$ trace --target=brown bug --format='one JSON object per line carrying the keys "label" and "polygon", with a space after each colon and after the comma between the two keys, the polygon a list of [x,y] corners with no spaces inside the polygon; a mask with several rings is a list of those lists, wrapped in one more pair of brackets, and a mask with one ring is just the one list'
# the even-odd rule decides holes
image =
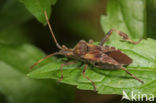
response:
{"label": "brown bug", "polygon": [[[139,79],[128,71],[127,69],[122,66],[124,65],[128,65],[132,63],[132,59],[125,54],[120,51],[121,50],[114,48],[116,47],[103,46],[106,41],[107,41],[109,37],[112,33],[113,32],[118,32],[116,33],[124,39],[122,40],[125,40],[131,43],[136,44],[140,42],[141,41],[135,42],[128,38],[128,35],[124,33],[114,29],[111,29],[102,40],[99,45],[92,45],[93,41],[91,39],[89,42],[83,41],[85,40],[80,40],[74,48],[68,48],[64,45],[60,46],[56,39],[52,29],[49,21],[48,18],[46,11],[44,12],[45,14],[46,20],[48,24],[50,31],[55,42],[57,47],[61,50],[60,51],[53,53],[47,56],[42,59],[41,59],[31,66],[31,69],[36,65],[43,61],[44,60],[52,56],[57,55],[63,55],[69,57],[74,58],[81,61],[85,63],[85,65],[83,71],[83,76],[89,80],[92,84],[94,88],[94,90],[96,90],[96,86],[94,82],[89,78],[85,75],[85,72],[88,66],[88,64],[90,64],[98,68],[105,69],[105,68],[112,69],[121,69],[128,73],[130,76],[142,83],[144,83],[143,81]],[[72,62],[67,62],[69,63],[62,64],[60,68],[61,72],[61,76],[60,80],[64,79],[63,78],[63,66],[66,65],[75,64]]]}

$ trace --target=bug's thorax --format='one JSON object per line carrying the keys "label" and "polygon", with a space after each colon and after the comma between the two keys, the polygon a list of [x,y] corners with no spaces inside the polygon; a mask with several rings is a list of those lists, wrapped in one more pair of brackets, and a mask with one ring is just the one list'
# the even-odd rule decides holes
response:
{"label": "bug's thorax", "polygon": [[88,52],[93,52],[100,51],[100,47],[99,49],[98,46],[91,44],[90,44],[83,40],[81,40],[81,42],[80,40],[78,44],[77,42],[77,44],[73,49],[73,55],[78,56],[76,57],[81,57],[85,56]]}
{"label": "bug's thorax", "polygon": [[98,53],[106,53],[107,52],[117,50],[113,47],[105,46],[99,46],[92,44],[85,42],[87,41],[82,40],[81,41],[80,40],[78,44],[77,42],[77,44],[73,49],[73,54],[77,56],[81,57],[88,54],[89,53],[97,54]]}
{"label": "bug's thorax", "polygon": [[76,44],[76,45],[73,49],[73,54],[76,56],[80,57],[84,55],[88,52],[88,47],[86,42],[82,40],[80,42]]}

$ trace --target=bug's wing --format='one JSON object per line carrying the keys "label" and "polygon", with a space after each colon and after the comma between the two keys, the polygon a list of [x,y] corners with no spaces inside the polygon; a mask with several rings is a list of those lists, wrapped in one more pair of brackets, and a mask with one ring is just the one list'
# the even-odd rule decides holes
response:
{"label": "bug's wing", "polygon": [[132,59],[125,54],[120,51],[121,50],[117,50],[115,51],[107,52],[107,54],[110,58],[111,57],[119,63],[122,64],[126,64],[127,65],[132,63]]}
{"label": "bug's wing", "polygon": [[105,64],[111,64],[116,65],[120,65],[118,62],[111,57],[110,58],[107,54],[100,52],[90,52],[86,53],[83,57],[83,59],[93,62]]}

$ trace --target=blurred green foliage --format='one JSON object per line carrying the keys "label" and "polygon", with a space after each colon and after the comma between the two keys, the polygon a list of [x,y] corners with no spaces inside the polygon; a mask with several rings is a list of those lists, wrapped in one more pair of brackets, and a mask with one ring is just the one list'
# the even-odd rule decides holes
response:
{"label": "blurred green foliage", "polygon": [[[32,70],[28,68],[35,62],[46,55],[33,44],[47,52],[56,51],[56,47],[51,38],[48,28],[44,28],[42,24],[46,24],[43,12],[47,10],[49,18],[52,12],[52,19],[50,20],[54,26],[54,31],[60,42],[71,46],[75,44],[79,39],[83,39],[87,40],[91,38],[99,41],[104,35],[99,24],[100,24],[100,15],[105,13],[106,0],[33,0],[1,0],[0,3],[0,72],[0,102],[5,103],[37,103],[35,102],[44,103],[55,103],[70,102],[74,99],[75,89],[73,86],[63,84],[57,85],[55,81],[50,79],[56,79],[60,76],[59,67],[59,64],[63,62],[59,59],[53,58],[47,60],[39,65],[37,70],[35,70],[29,74],[30,77],[46,79],[46,80],[31,79],[25,75]],[[87,75],[97,82],[99,93],[112,93],[121,94],[121,90],[131,82],[129,89],[125,89],[129,92],[132,88],[147,93],[151,91],[155,94],[155,56],[154,49],[150,50],[155,46],[155,40],[150,39],[144,40],[137,47],[127,43],[114,41],[108,44],[121,49],[135,60],[128,68],[130,71],[140,78],[144,80],[147,85],[143,87],[136,81],[132,79],[121,78],[115,75],[121,72],[121,76],[128,76],[122,71],[109,71],[92,69],[88,69]],[[102,16],[101,22],[102,28],[106,33],[110,28],[114,28],[127,32],[132,39],[137,39],[141,37],[148,37],[155,38],[156,31],[155,30],[156,5],[155,0],[135,0],[126,2],[125,0],[109,0],[107,10],[107,16]],[[81,74],[83,66],[80,69],[77,64],[72,66],[64,68],[65,79],[63,83],[74,85],[81,89],[92,90],[92,86]],[[117,40],[115,33],[111,40]],[[113,87],[119,83],[120,84],[118,89]],[[129,47],[134,49],[129,50]],[[146,49],[147,51],[143,50],[141,49]]]}
{"label": "blurred green foliage", "polygon": [[[19,2],[15,0],[6,0],[1,3],[0,4],[0,36],[0,90],[0,103],[46,103],[52,103],[52,102],[56,103],[60,103],[64,102],[68,103],[72,101],[74,97],[74,93],[75,89],[73,87],[65,85],[57,85],[55,81],[49,80],[34,80],[27,77],[26,74],[32,70],[29,69],[32,64],[39,59],[45,56],[45,54],[40,50],[33,46],[32,46],[30,37],[27,30],[23,24],[25,23],[33,17],[27,10],[22,3]],[[68,99],[68,96],[70,96],[70,99]],[[50,10],[50,6],[49,4],[49,8]]]}
{"label": "blurred green foliage", "polygon": [[147,12],[148,10],[147,15],[147,37],[150,37],[156,39],[156,34],[155,36],[156,32],[156,28],[155,30],[156,26],[156,0],[147,0]]}
{"label": "blurred green foliage", "polygon": [[[107,16],[102,16],[101,19],[101,24],[104,31],[107,32],[112,28],[114,28],[123,32],[124,32],[129,35],[130,38],[135,39],[139,39],[144,37],[142,36],[146,36],[146,28],[147,30],[146,21],[146,9],[145,4],[146,6],[146,0],[131,0],[127,1],[123,0],[110,0],[108,5],[107,12]],[[119,36],[114,34],[115,35],[111,36],[112,40],[115,40],[120,37]]]}

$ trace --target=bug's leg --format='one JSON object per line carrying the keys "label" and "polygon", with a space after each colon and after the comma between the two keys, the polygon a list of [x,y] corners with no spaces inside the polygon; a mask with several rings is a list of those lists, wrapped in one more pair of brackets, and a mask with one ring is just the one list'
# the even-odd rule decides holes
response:
{"label": "bug's leg", "polygon": [[94,82],[87,76],[86,77],[85,72],[88,66],[88,64],[85,64],[83,71],[83,77],[89,80],[92,84],[94,88],[94,91],[96,91],[96,86]]}
{"label": "bug's leg", "polygon": [[55,55],[60,55],[62,53],[58,52],[57,52],[50,54],[47,56],[39,60],[30,67],[31,70],[34,66],[35,66],[43,61],[48,58]]}
{"label": "bug's leg", "polygon": [[101,40],[100,45],[100,46],[104,46],[103,45],[109,38],[112,33],[112,32],[116,32],[118,35],[122,37],[122,39],[127,41],[133,44],[138,44],[141,40],[140,38],[140,40],[136,42],[130,39],[126,33],[125,35],[125,33],[115,29],[113,29],[109,30],[109,31],[103,39]]}
{"label": "bug's leg", "polygon": [[94,42],[91,38],[88,43],[91,44],[95,43]]}
{"label": "bug's leg", "polygon": [[142,83],[143,84],[145,83],[134,75],[129,72],[126,68],[122,67],[120,68],[123,70],[135,79]]}
{"label": "bug's leg", "polygon": [[58,81],[59,83],[62,79],[63,81],[63,66],[66,64],[61,64],[60,70],[61,72],[61,78],[58,79]]}
{"label": "bug's leg", "polygon": [[62,79],[63,81],[63,67],[66,66],[74,64],[77,64],[74,62],[68,62],[64,64],[61,64],[60,70],[61,72],[61,79],[60,77],[58,81],[59,83]]}

